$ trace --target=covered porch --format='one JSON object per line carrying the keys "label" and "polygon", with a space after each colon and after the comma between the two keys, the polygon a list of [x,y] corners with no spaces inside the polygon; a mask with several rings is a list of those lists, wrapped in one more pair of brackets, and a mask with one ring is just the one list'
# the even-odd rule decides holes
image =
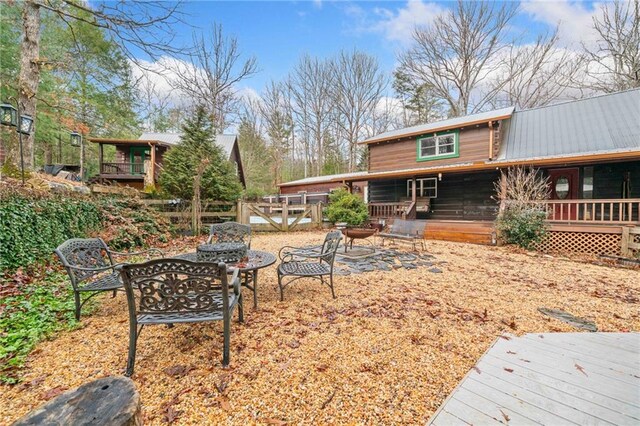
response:
{"label": "covered porch", "polygon": [[[95,177],[101,182],[107,181],[118,182],[141,190],[146,186],[155,186],[161,165],[163,156],[168,147],[159,141],[151,140],[105,139],[94,138],[89,141],[99,144],[99,174]],[[115,146],[115,158],[105,159],[105,146]]]}
{"label": "covered porch", "polygon": [[[491,170],[484,170],[464,172],[438,171],[412,176],[369,180],[367,197],[370,217],[375,221],[385,221],[396,218],[426,220],[425,238],[486,244],[496,244],[495,220],[501,208],[497,191],[501,184],[502,171],[495,167]],[[608,242],[598,244],[607,249],[602,252],[612,253],[619,248],[625,228],[640,226],[640,198],[637,191],[640,186],[640,162],[633,161],[556,167],[539,167],[540,172],[549,179],[551,199],[535,203],[546,211],[549,229],[555,237],[561,234],[565,240],[578,241],[595,240]],[[547,247],[552,251],[574,244],[557,243]]]}

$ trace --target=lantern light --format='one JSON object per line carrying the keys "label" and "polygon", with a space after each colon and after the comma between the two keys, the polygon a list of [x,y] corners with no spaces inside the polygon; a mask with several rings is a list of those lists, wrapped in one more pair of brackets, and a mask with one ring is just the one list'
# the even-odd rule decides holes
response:
{"label": "lantern light", "polygon": [[1,104],[0,105],[0,124],[10,126],[17,127],[17,109],[12,105],[6,102]]}
{"label": "lantern light", "polygon": [[21,115],[20,118],[20,124],[18,129],[17,129],[20,133],[28,135],[31,133],[33,125],[33,119],[31,116],[27,115]]}
{"label": "lantern light", "polygon": [[82,139],[82,135],[76,131],[74,131],[70,133],[70,141],[72,146],[79,147],[81,144]]}

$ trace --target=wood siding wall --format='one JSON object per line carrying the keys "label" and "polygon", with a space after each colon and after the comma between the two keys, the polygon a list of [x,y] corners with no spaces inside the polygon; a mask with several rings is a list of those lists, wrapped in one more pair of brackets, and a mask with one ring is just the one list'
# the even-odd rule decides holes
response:
{"label": "wood siding wall", "polygon": [[[495,171],[469,174],[445,174],[437,186],[437,197],[431,199],[430,212],[425,214],[418,213],[418,219],[457,220],[494,220],[498,210],[498,204],[491,198],[494,194],[494,184],[499,178],[499,173]],[[396,202],[407,196],[407,179],[402,179],[374,181],[369,182],[369,199],[370,203],[383,202]]]}
{"label": "wood siding wall", "polygon": [[442,181],[438,182],[438,197],[431,200],[431,211],[426,215],[428,219],[457,220],[494,220],[498,211],[498,203],[492,199],[494,193],[494,183],[500,178],[497,171],[488,172],[469,174],[451,174],[444,175]]}
{"label": "wood siding wall", "polygon": [[[594,166],[594,189],[593,198],[607,199],[618,198],[622,198],[622,189],[625,173],[630,173],[631,189],[631,193],[629,198],[640,198],[640,162],[637,161],[633,162],[603,164]],[[584,177],[584,168],[580,172]],[[579,191],[582,192],[582,187]]]}
{"label": "wood siding wall", "polygon": [[[420,167],[440,166],[461,163],[484,161],[489,160],[489,137],[490,131],[487,125],[476,128],[459,130],[459,157],[438,160],[422,161],[417,161],[417,138],[413,137],[397,142],[388,142],[369,145],[369,172],[410,169]],[[494,139],[494,152],[498,151],[499,137]],[[493,134],[497,135],[501,132],[497,131]]]}

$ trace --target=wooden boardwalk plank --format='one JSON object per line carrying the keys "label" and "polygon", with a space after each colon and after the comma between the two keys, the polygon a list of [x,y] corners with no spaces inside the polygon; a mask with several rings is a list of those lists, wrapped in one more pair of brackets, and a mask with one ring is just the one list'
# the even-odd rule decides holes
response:
{"label": "wooden boardwalk plank", "polygon": [[[511,421],[515,424],[522,425],[537,425],[541,424],[519,414],[504,406],[499,402],[493,401],[467,389],[461,387],[456,392],[452,399],[463,403],[502,423],[507,424]],[[479,424],[484,424],[476,419],[475,423],[471,421],[470,423]],[[453,409],[450,412],[456,413]]]}
{"label": "wooden boardwalk plank", "polygon": [[527,363],[523,361],[519,360],[512,361],[501,356],[494,356],[490,354],[487,357],[487,361],[494,360],[493,365],[498,366],[502,364],[506,367],[514,370],[518,369],[522,369],[546,376],[556,381],[579,387],[596,395],[597,398],[605,398],[609,400],[611,404],[615,404],[618,410],[631,416],[635,414],[640,414],[633,392],[629,393],[626,388],[622,391],[621,386],[604,381],[601,377],[596,379],[585,376],[580,373],[583,377],[561,371],[555,371],[551,368],[547,368],[539,365],[534,362]]}
{"label": "wooden boardwalk plank", "polygon": [[432,425],[437,426],[455,426],[463,424],[471,424],[463,420],[446,411],[442,410],[437,415],[431,422]]}
{"label": "wooden boardwalk plank", "polygon": [[479,381],[471,376],[462,386],[462,388],[473,392],[493,401],[500,401],[500,405],[520,415],[540,424],[570,424],[574,425],[578,424],[561,417],[551,412],[530,403],[521,397],[510,394],[502,389],[497,389],[483,382],[484,378]]}
{"label": "wooden boardwalk plank", "polygon": [[[553,406],[556,412],[564,417],[568,416],[575,421],[583,425],[611,423],[609,424],[619,424],[629,419],[612,409],[601,406],[570,393],[521,375],[515,372],[506,377],[503,369],[484,362],[477,367],[482,371],[482,380],[487,383],[494,383],[496,388],[501,385],[504,389],[535,401],[548,400],[549,407]],[[541,400],[533,399],[539,397]]]}
{"label": "wooden boardwalk plank", "polygon": [[550,333],[545,335],[535,334],[496,340],[476,364],[477,370],[470,371],[429,421],[433,424],[484,424],[490,421],[513,424],[584,425],[607,424],[640,424],[640,333]]}
{"label": "wooden boardwalk plank", "polygon": [[[492,353],[496,356],[503,355],[510,359],[525,361],[529,361],[534,358],[536,362],[549,368],[555,369],[569,373],[574,373],[578,372],[586,377],[591,374],[595,374],[602,377],[607,381],[617,381],[622,382],[622,386],[636,387],[640,385],[640,376],[630,373],[625,373],[603,366],[607,362],[594,363],[592,357],[583,357],[580,353],[573,356],[566,354],[559,356],[546,350],[545,345],[532,344],[528,341],[526,342],[518,341],[508,347],[510,348],[501,352],[499,347]],[[583,369],[584,373],[579,370],[579,367]]]}
{"label": "wooden boardwalk plank", "polygon": [[631,358],[632,353],[617,354],[613,356],[612,352],[606,350],[606,348],[595,347],[589,346],[588,352],[583,345],[573,343],[562,340],[555,340],[547,343],[543,340],[546,338],[541,338],[536,335],[525,335],[523,338],[537,341],[556,348],[560,350],[566,350],[578,353],[579,354],[588,354],[589,356],[596,357],[606,360],[614,364],[618,364],[628,368],[634,369],[638,366]]}

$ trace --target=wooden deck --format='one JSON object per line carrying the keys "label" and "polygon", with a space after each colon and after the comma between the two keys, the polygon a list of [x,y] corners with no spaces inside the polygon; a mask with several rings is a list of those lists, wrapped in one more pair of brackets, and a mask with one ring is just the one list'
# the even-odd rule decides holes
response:
{"label": "wooden deck", "polygon": [[485,425],[509,424],[514,425],[542,424],[547,425],[636,425],[640,424],[640,333],[549,333],[545,334],[528,334],[521,337],[505,336],[498,338],[427,423],[433,425],[458,425],[462,424]]}
{"label": "wooden deck", "polygon": [[481,244],[494,244],[494,223],[491,221],[474,221],[452,220],[436,220],[432,219],[426,221],[424,237],[426,239],[440,240]]}

